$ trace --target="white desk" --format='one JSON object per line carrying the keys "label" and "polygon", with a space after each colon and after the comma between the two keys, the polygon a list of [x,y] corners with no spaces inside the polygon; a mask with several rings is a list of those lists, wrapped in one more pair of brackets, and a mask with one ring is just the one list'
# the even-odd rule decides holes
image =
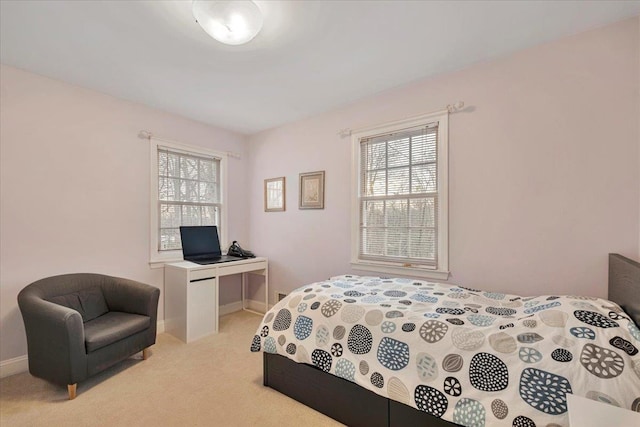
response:
{"label": "white desk", "polygon": [[261,257],[253,258],[230,262],[206,265],[201,265],[187,261],[166,264],[164,268],[164,283],[165,331],[188,343],[218,331],[219,305],[219,277],[235,274],[242,274],[242,308],[249,311],[245,302],[246,288],[246,273],[258,274],[265,277],[265,310],[268,310],[268,259]]}

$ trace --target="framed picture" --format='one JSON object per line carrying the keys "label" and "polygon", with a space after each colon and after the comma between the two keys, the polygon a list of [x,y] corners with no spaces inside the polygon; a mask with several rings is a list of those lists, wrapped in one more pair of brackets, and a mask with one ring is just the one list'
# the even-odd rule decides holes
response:
{"label": "framed picture", "polygon": [[285,177],[277,177],[279,178],[264,179],[264,200],[265,212],[285,211],[286,207],[286,198]]}
{"label": "framed picture", "polygon": [[316,172],[300,173],[300,180],[299,209],[324,209],[324,187],[325,171],[318,171]]}

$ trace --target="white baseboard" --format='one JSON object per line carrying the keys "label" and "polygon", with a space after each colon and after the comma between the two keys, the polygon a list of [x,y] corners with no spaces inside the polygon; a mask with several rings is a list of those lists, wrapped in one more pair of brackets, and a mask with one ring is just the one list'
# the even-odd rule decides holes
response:
{"label": "white baseboard", "polygon": [[28,359],[27,355],[23,355],[14,358],[5,360],[0,362],[0,378],[3,378],[17,374],[28,371]]}
{"label": "white baseboard", "polygon": [[165,330],[165,324],[164,320],[158,320],[157,323],[157,334],[163,333]]}
{"label": "white baseboard", "polygon": [[[257,312],[264,313],[266,312],[265,307],[265,302],[263,301],[251,300],[247,299],[246,302],[246,308]],[[273,307],[273,305],[269,303],[269,309]]]}
{"label": "white baseboard", "polygon": [[235,302],[219,306],[219,315],[222,316],[238,311],[242,310],[242,301],[239,301]]}
{"label": "white baseboard", "polygon": [[[220,316],[222,316],[235,312],[242,310],[242,301],[238,301],[236,302],[220,306],[219,311]],[[265,302],[256,300],[246,299],[245,302],[245,308],[252,311],[264,313]],[[270,303],[269,308],[274,307]]]}

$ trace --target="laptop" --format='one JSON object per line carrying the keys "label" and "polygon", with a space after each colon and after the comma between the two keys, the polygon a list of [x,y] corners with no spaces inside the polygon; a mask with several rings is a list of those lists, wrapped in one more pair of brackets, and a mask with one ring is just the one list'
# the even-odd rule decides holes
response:
{"label": "laptop", "polygon": [[203,265],[221,263],[241,260],[244,258],[226,255],[222,255],[217,229],[217,226],[181,226],[180,231],[183,255],[184,260]]}

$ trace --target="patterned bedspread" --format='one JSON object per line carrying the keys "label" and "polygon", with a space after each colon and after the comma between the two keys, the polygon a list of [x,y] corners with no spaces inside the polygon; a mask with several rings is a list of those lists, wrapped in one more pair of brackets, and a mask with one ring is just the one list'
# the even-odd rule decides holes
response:
{"label": "patterned bedspread", "polygon": [[568,426],[566,393],[570,393],[640,412],[640,331],[616,304],[606,300],[579,296],[549,296],[527,297],[468,289],[459,286],[397,278],[387,279],[346,275],[302,287],[291,293],[266,314],[251,344],[251,350],[277,353],[298,362],[312,364],[325,371],[353,382],[376,393],[461,425],[470,426]]}

